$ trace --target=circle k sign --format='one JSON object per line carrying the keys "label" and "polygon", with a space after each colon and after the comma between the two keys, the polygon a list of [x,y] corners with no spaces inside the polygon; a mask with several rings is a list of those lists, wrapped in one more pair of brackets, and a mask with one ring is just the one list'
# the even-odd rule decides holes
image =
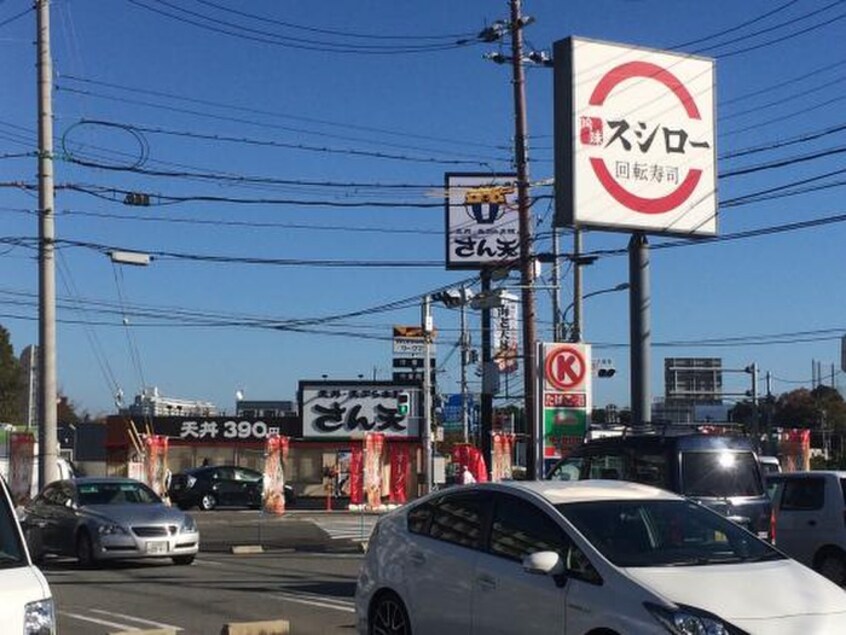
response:
{"label": "circle k sign", "polygon": [[586,379],[589,375],[589,358],[585,353],[583,346],[563,344],[549,348],[546,353],[544,365],[544,373],[545,381],[553,388],[565,392],[581,390]]}

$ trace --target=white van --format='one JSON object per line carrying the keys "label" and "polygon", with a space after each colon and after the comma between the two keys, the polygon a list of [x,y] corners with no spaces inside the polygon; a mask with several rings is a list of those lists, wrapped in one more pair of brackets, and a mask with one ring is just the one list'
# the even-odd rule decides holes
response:
{"label": "white van", "polygon": [[0,621],[3,633],[30,635],[56,635],[56,623],[53,599],[47,582],[42,573],[33,564],[17,518],[5,480],[0,476]]}

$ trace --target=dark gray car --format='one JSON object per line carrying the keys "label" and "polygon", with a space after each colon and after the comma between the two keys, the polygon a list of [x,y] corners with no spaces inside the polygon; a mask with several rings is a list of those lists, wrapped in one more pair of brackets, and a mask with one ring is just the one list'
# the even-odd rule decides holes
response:
{"label": "dark gray car", "polygon": [[194,518],[182,511],[166,505],[149,487],[138,481],[126,478],[77,478],[57,481],[48,485],[24,510],[23,527],[29,542],[36,552],[75,556],[83,566],[90,566],[102,560],[145,558],[171,558],[175,564],[186,565],[192,563],[199,549],[199,534]]}

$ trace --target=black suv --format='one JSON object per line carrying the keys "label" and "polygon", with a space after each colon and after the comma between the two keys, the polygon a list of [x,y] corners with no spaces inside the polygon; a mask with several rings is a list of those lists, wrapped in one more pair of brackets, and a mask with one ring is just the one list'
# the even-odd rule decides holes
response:
{"label": "black suv", "polygon": [[625,433],[620,436],[602,438],[589,441],[573,450],[568,457],[560,460],[548,471],[546,478],[552,480],[619,479],[647,484],[678,493],[701,503],[746,527],[760,538],[769,539],[772,535],[771,503],[766,491],[760,466],[752,442],[740,436],[693,433]]}

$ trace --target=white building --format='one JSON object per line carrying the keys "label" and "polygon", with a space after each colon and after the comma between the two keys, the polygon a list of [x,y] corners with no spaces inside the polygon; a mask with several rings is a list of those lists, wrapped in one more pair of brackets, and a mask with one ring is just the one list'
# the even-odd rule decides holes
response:
{"label": "white building", "polygon": [[142,390],[141,394],[136,395],[133,404],[122,410],[121,414],[128,414],[134,416],[150,417],[163,416],[176,416],[180,417],[189,416],[213,417],[220,415],[217,406],[210,402],[205,401],[166,397],[160,394],[157,387],[149,387]]}

